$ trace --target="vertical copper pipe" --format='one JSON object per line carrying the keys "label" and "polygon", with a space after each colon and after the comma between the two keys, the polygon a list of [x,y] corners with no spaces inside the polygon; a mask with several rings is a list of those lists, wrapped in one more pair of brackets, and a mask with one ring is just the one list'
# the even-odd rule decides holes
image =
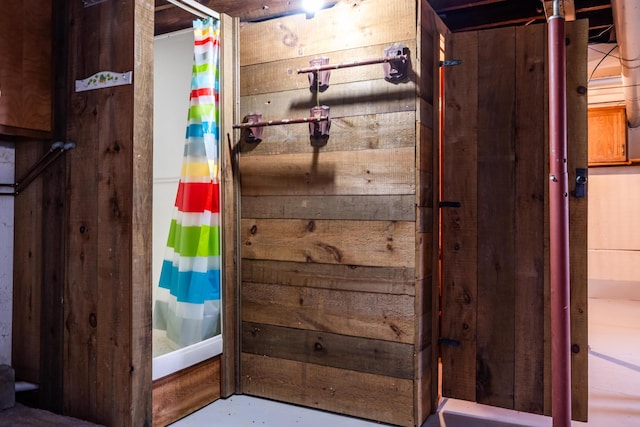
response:
{"label": "vertical copper pipe", "polygon": [[550,165],[549,188],[550,239],[551,311],[551,345],[552,409],[553,427],[569,427],[571,423],[571,377],[570,354],[570,299],[568,186],[567,159],[566,74],[565,18],[557,13],[554,6],[554,15],[548,19],[549,94],[549,130],[550,136],[549,147]]}

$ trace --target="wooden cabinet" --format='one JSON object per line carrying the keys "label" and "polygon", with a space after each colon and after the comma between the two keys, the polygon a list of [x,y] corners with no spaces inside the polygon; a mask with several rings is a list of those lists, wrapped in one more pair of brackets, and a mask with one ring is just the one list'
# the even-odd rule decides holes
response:
{"label": "wooden cabinet", "polygon": [[0,16],[0,135],[21,136],[40,138],[46,138],[50,136],[52,124],[52,0],[3,0]]}
{"label": "wooden cabinet", "polygon": [[627,123],[625,110],[625,106],[614,106],[610,107],[590,108],[588,114],[588,146],[589,150],[588,161],[590,166],[602,165],[627,164]]}

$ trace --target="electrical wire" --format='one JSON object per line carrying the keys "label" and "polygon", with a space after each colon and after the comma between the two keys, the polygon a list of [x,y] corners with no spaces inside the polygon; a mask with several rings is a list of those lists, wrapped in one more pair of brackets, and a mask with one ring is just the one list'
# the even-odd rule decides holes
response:
{"label": "electrical wire", "polygon": [[618,47],[618,46],[616,43],[600,60],[596,65],[592,71],[590,76],[589,77],[588,81],[589,83],[592,79],[594,74],[597,69],[601,64],[611,53],[614,49]]}

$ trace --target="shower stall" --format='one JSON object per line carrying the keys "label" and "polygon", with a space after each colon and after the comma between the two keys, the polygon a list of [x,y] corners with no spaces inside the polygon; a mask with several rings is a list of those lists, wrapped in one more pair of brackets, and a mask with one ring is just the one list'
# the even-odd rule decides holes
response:
{"label": "shower stall", "polygon": [[[195,111],[189,96],[193,91],[192,83],[198,79],[191,74],[194,68],[194,29],[190,29],[155,37],[154,43],[154,121],[153,234],[153,304],[154,308],[153,351],[152,376],[156,380],[222,353],[220,300],[208,301],[203,306],[210,328],[204,332],[197,331],[197,337],[187,337],[183,340],[180,335],[196,335],[194,325],[188,313],[180,322],[180,327],[174,329],[171,337],[171,322],[162,329],[157,327],[162,316],[163,298],[169,295],[169,290],[157,285],[161,280],[161,271],[171,267],[171,262],[166,262],[168,236],[177,232],[186,235],[187,225],[176,225],[176,193],[193,182],[183,183],[185,172],[191,165],[198,164],[198,155],[192,148],[198,144],[185,137],[185,128],[190,129],[187,119],[187,112]],[[219,249],[220,237],[218,233],[218,254],[216,258],[217,268],[209,272],[205,279],[220,284]],[[173,304],[182,306],[174,310],[182,311],[200,307],[190,301],[183,302],[179,300]],[[178,275],[178,262],[181,273],[184,266],[184,260],[174,261],[174,271]],[[213,197],[219,199],[213,201],[214,206],[220,204],[218,191],[213,191]],[[220,158],[217,152],[208,154],[215,159]],[[210,159],[209,164],[213,165],[215,161]],[[194,185],[205,185],[200,182]],[[181,213],[185,218],[189,215]],[[178,293],[172,289],[172,294]]]}

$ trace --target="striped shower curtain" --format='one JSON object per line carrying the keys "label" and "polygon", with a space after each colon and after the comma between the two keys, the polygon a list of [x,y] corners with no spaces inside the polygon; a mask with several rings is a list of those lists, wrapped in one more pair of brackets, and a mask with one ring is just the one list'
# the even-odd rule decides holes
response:
{"label": "striped shower curtain", "polygon": [[219,105],[218,101],[219,87],[218,69],[219,57],[219,21],[210,18],[203,21],[199,20],[194,21],[194,60],[183,162],[167,244],[159,281],[159,287],[153,318],[154,328],[166,330],[167,337],[175,348],[187,346],[220,334],[220,276],[219,159]]}

